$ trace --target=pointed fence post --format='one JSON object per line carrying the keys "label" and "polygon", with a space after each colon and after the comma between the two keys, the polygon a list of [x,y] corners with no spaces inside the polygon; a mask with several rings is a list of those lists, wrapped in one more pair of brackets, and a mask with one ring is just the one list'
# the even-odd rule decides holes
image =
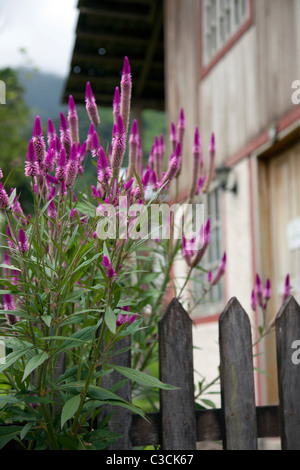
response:
{"label": "pointed fence post", "polygon": [[280,423],[282,450],[300,450],[300,365],[299,361],[300,335],[300,306],[291,295],[282,306],[276,318],[275,324],[276,332],[277,364]]}
{"label": "pointed fence post", "polygon": [[165,450],[192,450],[196,448],[196,426],[194,402],[193,357],[192,324],[191,319],[178,300],[175,297],[170,303],[163,317],[159,322],[159,354],[160,380],[168,384],[178,387],[180,389],[170,391],[160,390],[160,405],[162,438],[162,448]]}
{"label": "pointed fence post", "polygon": [[231,450],[257,450],[257,431],[255,397],[252,344],[250,320],[248,316],[236,298],[232,298],[228,303],[219,320],[220,364],[221,388],[221,395],[224,425],[224,449]]}
{"label": "pointed fence post", "polygon": [[[113,450],[131,450],[132,448],[130,436],[130,428],[132,420],[132,414],[130,410],[119,406],[105,405],[98,417],[98,423],[107,416],[111,414],[111,417],[108,424],[108,428],[112,432],[119,434],[123,436],[115,440],[108,449]],[[120,351],[124,348],[128,348],[131,344],[131,336],[129,335],[117,342],[114,347],[114,352],[116,355],[114,358],[114,364],[131,368],[131,351],[130,349],[124,352],[118,353]],[[108,390],[114,386],[119,382],[124,380],[124,376],[115,370],[108,375],[104,375],[102,380],[101,387]],[[131,382],[129,380],[118,389],[114,393],[128,402],[131,402]]]}

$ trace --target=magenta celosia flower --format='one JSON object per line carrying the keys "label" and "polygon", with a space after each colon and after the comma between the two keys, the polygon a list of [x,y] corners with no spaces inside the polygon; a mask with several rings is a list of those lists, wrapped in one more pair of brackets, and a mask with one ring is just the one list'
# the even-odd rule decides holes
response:
{"label": "magenta celosia flower", "polygon": [[282,298],[282,302],[283,302],[291,295],[291,291],[290,278],[289,273],[286,277],[285,282],[283,294]]}
{"label": "magenta celosia flower", "polygon": [[141,183],[142,181],[142,185],[145,190],[149,184],[151,175],[151,171],[150,168],[147,168],[144,174]]}
{"label": "magenta celosia flower", "polygon": [[39,163],[43,161],[45,157],[46,147],[43,134],[42,131],[41,125],[40,118],[38,115],[35,120],[35,124],[34,124],[32,140],[33,140],[35,150],[37,158],[37,159]]}
{"label": "magenta celosia flower", "polygon": [[69,126],[68,122],[66,118],[62,112],[60,112],[60,138],[61,144],[65,150],[67,157],[69,157],[71,149],[72,144],[71,139],[71,135]]}
{"label": "magenta celosia flower", "polygon": [[120,113],[122,117],[125,131],[125,135],[127,135],[128,129],[130,112],[131,100],[132,84],[131,71],[129,61],[125,55],[124,62],[120,86],[121,86],[121,111]]}
{"label": "magenta celosia flower", "polygon": [[217,283],[224,274],[226,269],[226,252],[225,252],[217,270],[217,271],[214,277],[211,282],[211,286],[212,285],[218,284]]}
{"label": "magenta celosia flower", "polygon": [[266,301],[270,300],[271,296],[271,285],[269,277],[266,282],[264,290],[263,295],[264,300]]}
{"label": "magenta celosia flower", "polygon": [[133,324],[136,319],[138,315],[136,314],[132,315],[126,314],[120,314],[118,317],[117,322],[117,326],[119,327],[124,324],[126,323]]}
{"label": "magenta celosia flower", "polygon": [[104,268],[105,268],[107,276],[110,279],[116,279],[116,273],[114,269],[113,269],[111,264],[107,256],[107,255],[104,254],[103,258],[103,262],[102,263]]}
{"label": "magenta celosia flower", "polygon": [[117,124],[117,120],[118,116],[121,112],[121,101],[119,88],[118,85],[115,89],[115,91],[113,101],[113,112],[114,124]]}
{"label": "magenta celosia flower", "polygon": [[29,249],[29,247],[25,232],[24,232],[23,228],[20,228],[19,233],[18,240],[19,250],[23,253],[27,252]]}
{"label": "magenta celosia flower", "polygon": [[0,183],[0,209],[8,209],[9,207],[9,198],[6,191],[3,186],[1,182]]}
{"label": "magenta celosia flower", "polygon": [[[9,294],[4,294],[3,297],[3,310],[6,311],[14,311],[15,309],[14,301],[13,300],[11,295]],[[5,316],[9,325],[13,325],[17,323],[18,319],[19,318],[15,315],[11,314],[5,314]]]}
{"label": "magenta celosia flower", "polygon": [[29,142],[27,154],[27,161],[25,164],[25,175],[28,177],[36,177],[39,173],[39,167],[37,159],[34,143],[32,138]]}
{"label": "magenta celosia flower", "polygon": [[253,311],[256,311],[257,307],[257,301],[254,289],[252,290],[251,299],[251,307]]}
{"label": "magenta celosia flower", "polygon": [[129,140],[129,162],[127,175],[127,179],[131,179],[134,175],[134,174],[137,170],[138,149],[139,145],[139,135],[138,130],[137,121],[138,120],[134,119]]}
{"label": "magenta celosia flower", "polygon": [[176,146],[175,153],[170,159],[168,168],[161,182],[161,186],[165,184],[166,182],[170,182],[177,174],[180,168],[181,162],[181,144],[179,141]]}
{"label": "magenta celosia flower", "polygon": [[264,303],[263,302],[263,286],[259,275],[257,274],[256,273],[256,277],[255,288],[254,289],[257,300],[258,303],[260,307],[263,307]]}
{"label": "magenta celosia flower", "polygon": [[53,141],[57,136],[55,128],[53,123],[50,117],[48,120],[47,136],[47,140],[48,146],[49,148],[50,146]]}
{"label": "magenta celosia flower", "polygon": [[69,161],[67,165],[66,172],[66,181],[65,179],[66,188],[71,188],[73,185],[75,181],[77,175],[78,167],[78,163],[77,148],[76,143],[73,143],[70,153]]}
{"label": "magenta celosia flower", "polygon": [[0,169],[0,181],[3,177],[3,172],[1,168]]}
{"label": "magenta celosia flower", "polygon": [[64,148],[62,148],[60,154],[57,165],[56,172],[55,176],[59,183],[65,182],[66,178],[66,174],[67,162],[66,153]]}
{"label": "magenta celosia flower", "polygon": [[86,87],[85,97],[86,105],[86,109],[89,117],[91,121],[95,127],[100,123],[100,120],[98,112],[95,98],[91,87],[90,82],[87,82]]}
{"label": "magenta celosia flower", "polygon": [[182,107],[181,109],[177,127],[178,131],[178,140],[180,141],[181,145],[182,149],[183,148],[183,144],[185,129],[185,120],[184,111]]}
{"label": "magenta celosia flower", "polygon": [[95,129],[93,123],[91,123],[89,129],[86,141],[86,150],[87,152],[91,151],[92,141],[93,135],[95,131]]}
{"label": "magenta celosia flower", "polygon": [[107,185],[109,182],[112,175],[112,171],[111,169],[103,147],[100,147],[99,150],[98,154],[97,171],[97,178],[99,183],[103,185]]}
{"label": "magenta celosia flower", "polygon": [[200,163],[201,153],[201,149],[199,131],[198,126],[196,126],[195,131],[194,137],[193,154],[193,170],[192,183],[190,189],[189,196],[189,200],[192,200],[196,193],[199,185]]}
{"label": "magenta celosia flower", "polygon": [[171,154],[172,156],[175,152],[176,146],[178,141],[177,130],[174,122],[171,122],[170,142],[171,146]]}
{"label": "magenta celosia flower", "polygon": [[92,156],[93,158],[97,156],[98,156],[100,147],[100,145],[97,133],[95,130],[92,137],[91,146],[91,150]]}
{"label": "magenta celosia flower", "polygon": [[70,128],[71,140],[72,143],[78,143],[79,141],[79,135],[78,120],[78,116],[75,103],[72,95],[69,96],[68,109],[68,119]]}
{"label": "magenta celosia flower", "polygon": [[123,160],[126,147],[126,140],[124,124],[121,115],[118,115],[117,126],[114,139],[111,158],[111,167],[114,175],[117,175],[121,167]]}

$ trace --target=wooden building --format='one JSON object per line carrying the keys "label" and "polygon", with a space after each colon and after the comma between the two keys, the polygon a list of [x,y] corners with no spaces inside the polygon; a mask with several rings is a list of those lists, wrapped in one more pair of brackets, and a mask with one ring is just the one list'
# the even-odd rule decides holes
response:
{"label": "wooden building", "polygon": [[[207,211],[213,222],[212,248],[206,261],[207,267],[214,268],[225,249],[227,253],[227,272],[221,285],[194,315],[195,322],[194,341],[205,353],[205,358],[198,353],[199,369],[204,362],[208,372],[218,366],[217,319],[229,297],[237,297],[251,317],[253,324],[257,326],[261,320],[258,313],[251,313],[250,300],[257,272],[264,282],[270,276],[273,294],[269,304],[267,321],[271,320],[280,307],[285,277],[289,273],[294,296],[300,301],[300,137],[299,129],[300,107],[293,97],[297,91],[295,81],[300,80],[300,0],[163,0],[97,1],[79,0],[80,14],[75,47],[65,96],[77,92],[79,98],[87,78],[92,76],[98,66],[102,71],[96,89],[100,100],[106,90],[111,99],[116,80],[110,78],[120,66],[124,54],[130,57],[137,80],[134,97],[143,105],[166,110],[168,124],[178,119],[180,107],[185,109],[186,129],[180,191],[183,196],[187,190],[192,172],[192,149],[195,125],[199,126],[202,144],[206,159],[211,132],[216,136],[216,166],[226,165],[231,169],[227,192],[215,182],[207,199]],[[258,374],[256,380],[261,404],[277,403],[274,338],[270,336],[262,343],[257,365],[269,373],[270,377]],[[228,190],[236,183],[237,192]]]}

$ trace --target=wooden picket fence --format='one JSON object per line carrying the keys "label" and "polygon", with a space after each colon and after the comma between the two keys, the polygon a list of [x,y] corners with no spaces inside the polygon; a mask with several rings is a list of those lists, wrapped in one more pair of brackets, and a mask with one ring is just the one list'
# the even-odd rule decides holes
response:
{"label": "wooden picket fence", "polygon": [[[293,297],[289,297],[277,314],[275,323],[277,358],[279,402],[278,406],[256,406],[255,395],[251,329],[249,318],[236,298],[230,300],[219,319],[221,409],[195,410],[194,400],[192,320],[177,299],[172,300],[159,324],[159,356],[160,378],[163,382],[176,386],[177,390],[160,390],[160,412],[149,414],[147,421],[123,408],[117,408],[110,421],[110,429],[125,436],[114,443],[111,450],[126,450],[141,446],[160,445],[162,450],[195,450],[197,442],[206,441],[222,441],[224,450],[258,450],[258,438],[271,437],[281,437],[281,450],[300,450],[300,366],[292,360],[294,340],[300,340],[300,308]],[[117,392],[124,398],[130,401],[131,385],[129,381]],[[130,351],[117,356],[119,364],[130,366]],[[122,378],[115,373],[108,376],[110,381],[106,386],[111,386]],[[119,343],[120,348],[125,346]]]}

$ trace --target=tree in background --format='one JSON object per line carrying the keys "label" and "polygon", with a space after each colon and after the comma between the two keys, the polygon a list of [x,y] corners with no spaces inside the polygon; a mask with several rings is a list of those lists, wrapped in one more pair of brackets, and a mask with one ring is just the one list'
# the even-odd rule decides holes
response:
{"label": "tree in background", "polygon": [[6,104],[0,105],[0,166],[5,176],[3,183],[8,190],[11,188],[17,188],[17,192],[23,194],[24,200],[29,200],[26,208],[28,211],[30,206],[29,197],[28,184],[24,175],[23,167],[23,163],[26,157],[28,137],[30,131],[28,126],[30,114],[30,109],[27,105],[24,98],[24,90],[19,82],[16,71],[10,68],[0,69],[0,79],[3,80],[6,86]]}

